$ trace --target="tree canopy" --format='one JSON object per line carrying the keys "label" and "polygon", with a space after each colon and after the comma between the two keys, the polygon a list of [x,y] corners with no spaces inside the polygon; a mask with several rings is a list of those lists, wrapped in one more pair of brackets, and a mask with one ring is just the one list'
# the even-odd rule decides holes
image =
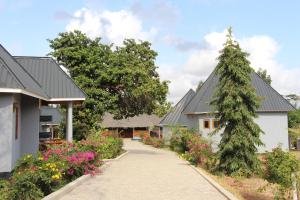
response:
{"label": "tree canopy", "polygon": [[256,110],[259,106],[259,99],[256,95],[255,89],[252,87],[250,74],[254,71],[250,66],[250,62],[247,60],[248,54],[242,50],[237,42],[233,40],[231,28],[229,28],[226,42],[223,49],[221,51],[215,71],[219,77],[219,81],[213,99],[211,103],[217,112],[216,117],[220,119],[220,129],[224,128],[219,145],[219,149],[218,153],[220,161],[219,162],[218,169],[222,172],[228,175],[249,175],[259,168],[259,161],[256,155],[257,147],[258,146],[263,144],[260,139],[260,134],[262,131],[258,125],[253,121],[256,116]]}
{"label": "tree canopy", "polygon": [[272,81],[271,76],[267,74],[267,70],[263,70],[262,68],[259,68],[257,72],[257,73],[264,81],[270,85]]}
{"label": "tree canopy", "polygon": [[67,68],[71,76],[78,86],[87,94],[87,98],[81,107],[74,107],[74,130],[86,131],[92,128],[98,123],[105,112],[110,112],[118,119],[130,117],[144,113],[148,114],[157,113],[163,114],[164,108],[168,106],[166,96],[168,92],[168,81],[161,81],[155,63],[157,53],[151,49],[151,44],[146,41],[136,41],[132,39],[125,39],[122,46],[114,46],[101,43],[101,38],[90,39],[86,34],[79,31],[67,32],[59,33],[57,37],[49,41],[52,51],[48,54],[55,58],[59,63]]}

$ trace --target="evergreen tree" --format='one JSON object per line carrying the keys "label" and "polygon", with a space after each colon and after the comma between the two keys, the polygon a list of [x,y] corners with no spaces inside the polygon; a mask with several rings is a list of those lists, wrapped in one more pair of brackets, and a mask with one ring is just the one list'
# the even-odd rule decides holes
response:
{"label": "evergreen tree", "polygon": [[256,110],[259,106],[259,99],[256,95],[255,89],[251,85],[251,79],[250,75],[254,70],[250,67],[250,63],[247,59],[248,53],[242,51],[238,43],[233,39],[231,27],[228,30],[227,40],[225,44],[220,56],[218,58],[218,64],[216,67],[215,71],[219,78],[219,82],[212,101],[211,103],[217,112],[217,118],[219,118],[221,123],[220,129],[224,128],[218,151],[219,159],[218,170],[223,173],[233,176],[238,175],[247,176],[259,169],[260,163],[256,155],[257,147],[258,146],[263,144],[260,139],[260,134],[262,131],[258,125],[253,121],[256,116]]}

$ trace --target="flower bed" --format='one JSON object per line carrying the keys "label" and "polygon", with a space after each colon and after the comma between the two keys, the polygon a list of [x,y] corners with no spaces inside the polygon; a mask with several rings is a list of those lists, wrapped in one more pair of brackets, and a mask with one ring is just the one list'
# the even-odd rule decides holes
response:
{"label": "flower bed", "polygon": [[109,136],[104,136],[100,134],[92,134],[85,140],[74,144],[65,142],[57,145],[47,146],[46,150],[38,153],[38,156],[26,155],[18,161],[18,163],[10,179],[0,181],[0,199],[19,200],[25,200],[40,199],[65,185],[75,179],[85,174],[89,174],[94,175],[100,172],[99,167],[102,163],[101,159],[108,158],[114,158],[122,152],[122,139]]}
{"label": "flower bed", "polygon": [[178,153],[183,158],[189,161],[190,163],[200,167],[207,171],[210,175],[222,185],[236,194],[242,199],[246,199],[250,200],[255,199],[291,199],[293,186],[293,181],[298,180],[298,186],[300,188],[299,163],[295,156],[288,152],[283,151],[280,147],[276,148],[271,152],[264,154],[260,156],[261,164],[261,170],[249,177],[238,176],[234,177],[226,176],[219,171],[217,167],[219,158],[217,153],[213,152],[210,143],[191,130],[177,128],[173,130],[172,136],[170,140],[170,149]]}
{"label": "flower bed", "polygon": [[145,144],[147,145],[151,145],[156,148],[163,148],[165,145],[164,140],[162,138],[152,137],[148,135],[141,135],[141,141]]}

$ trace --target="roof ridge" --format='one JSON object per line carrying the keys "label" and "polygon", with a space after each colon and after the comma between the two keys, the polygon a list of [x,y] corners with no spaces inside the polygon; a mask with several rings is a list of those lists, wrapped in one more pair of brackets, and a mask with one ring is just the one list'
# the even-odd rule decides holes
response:
{"label": "roof ridge", "polygon": [[[193,95],[191,99],[189,99],[186,105],[183,105],[183,108],[181,112],[179,113],[182,114],[182,112],[184,109],[187,104],[188,106],[188,104],[193,98],[196,93],[191,87],[182,98],[177,102],[173,108],[176,108],[179,104],[179,103],[185,99],[192,91],[193,93]],[[168,112],[161,120],[160,123],[164,121],[171,113],[175,113],[174,112],[170,112],[172,111]]]}
{"label": "roof ridge", "polygon": [[[23,87],[24,90],[25,88],[24,84],[23,84],[12,70],[8,67],[7,68],[7,63],[0,57],[1,62],[3,63],[3,67],[5,67],[5,68],[12,76],[18,84],[22,87]],[[2,46],[1,43],[0,45]]]}

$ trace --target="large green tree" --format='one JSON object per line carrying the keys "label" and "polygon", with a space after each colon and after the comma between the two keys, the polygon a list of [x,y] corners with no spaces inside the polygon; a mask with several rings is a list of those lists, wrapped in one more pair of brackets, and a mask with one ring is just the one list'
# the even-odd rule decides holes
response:
{"label": "large green tree", "polygon": [[219,145],[219,152],[218,150],[219,160],[218,169],[222,172],[228,175],[249,175],[259,168],[259,161],[256,154],[257,146],[263,145],[260,139],[261,128],[253,121],[256,116],[256,110],[259,106],[259,99],[256,95],[255,89],[251,85],[251,79],[250,75],[253,71],[248,60],[247,61],[248,54],[242,50],[237,42],[233,38],[231,28],[229,28],[226,42],[223,49],[221,51],[215,71],[219,78],[219,82],[213,99],[211,103],[217,112],[216,117],[220,119],[221,125],[220,129],[224,128]]}
{"label": "large green tree", "polygon": [[96,126],[105,112],[109,112],[114,114],[115,118],[125,118],[144,113],[152,114],[163,107],[167,105],[166,96],[168,92],[168,82],[160,80],[155,63],[157,53],[151,49],[151,44],[148,42],[137,42],[134,40],[125,40],[121,47],[117,47],[101,43],[100,38],[92,39],[85,34],[78,31],[60,33],[55,39],[49,40],[50,46],[52,50],[49,54],[55,58],[59,63],[67,68],[71,76],[81,89],[87,94],[87,98],[82,105],[74,108],[74,129],[75,135],[83,133]]}

